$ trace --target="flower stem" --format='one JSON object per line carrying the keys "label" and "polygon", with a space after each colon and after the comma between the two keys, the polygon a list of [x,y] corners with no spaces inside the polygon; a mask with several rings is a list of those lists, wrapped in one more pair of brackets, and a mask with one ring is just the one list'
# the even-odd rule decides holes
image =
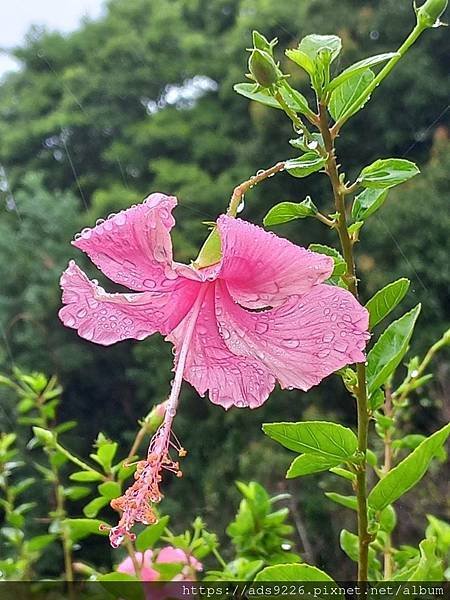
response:
{"label": "flower stem", "polygon": [[279,162],[268,169],[260,171],[255,175],[246,181],[235,187],[232,195],[229,204],[226,214],[232,217],[236,217],[239,205],[245,193],[250,189],[262,181],[274,175],[279,172],[284,170],[285,166],[285,162]]}
{"label": "flower stem", "polygon": [[[367,402],[366,377],[366,369],[363,362],[356,365],[358,386],[356,391],[358,431],[358,450],[362,457],[362,461],[358,468],[356,484],[358,515],[359,558],[358,563],[358,581],[363,582],[368,580],[368,553],[371,537],[368,531],[366,473],[367,464],[366,457],[368,442],[368,432],[369,418]],[[320,129],[327,154],[326,170],[331,182],[336,210],[338,214],[336,225],[344,258],[347,266],[347,272],[344,278],[351,293],[358,299],[357,279],[355,272],[355,264],[353,252],[353,244],[348,229],[345,202],[345,188],[340,179],[334,144],[334,137],[329,127],[325,103],[319,103],[319,111]]]}
{"label": "flower stem", "polygon": [[426,28],[423,24],[417,23],[414,28],[395,54],[379,72],[368,86],[364,90],[360,96],[346,109],[345,113],[335,124],[332,129],[332,133],[336,135],[344,124],[364,102],[380,84],[390,73],[396,65],[423,32]]}

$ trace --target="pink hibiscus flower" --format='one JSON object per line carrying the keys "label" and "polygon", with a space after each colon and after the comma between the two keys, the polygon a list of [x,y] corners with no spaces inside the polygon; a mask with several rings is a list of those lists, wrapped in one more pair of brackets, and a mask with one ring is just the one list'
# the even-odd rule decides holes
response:
{"label": "pink hibiscus flower", "polygon": [[185,451],[171,440],[172,421],[176,413],[182,380],[188,381],[203,396],[207,391],[211,401],[227,409],[232,406],[256,408],[266,400],[278,379],[282,388],[307,390],[338,369],[348,364],[366,360],[363,352],[368,335],[368,313],[349,292],[341,288],[323,283],[333,271],[333,261],[329,257],[311,252],[245,221],[223,215],[216,221],[221,243],[221,259],[216,264],[200,269],[173,261],[170,231],[175,223],[172,213],[177,198],[153,193],[141,204],[119,213],[91,229],[84,229],[74,242],[76,247],[86,252],[98,268],[114,282],[127,286],[133,293],[106,293],[95,280],[91,282],[72,260],[61,278],[64,306],[58,314],[65,325],[76,329],[81,337],[106,346],[125,339],[142,339],[158,331],[175,345],[175,374],[164,420],[151,442],[147,459],[138,463],[135,483],[111,505],[123,512],[119,525],[110,531],[111,544],[118,546],[135,522],[150,523],[157,520],[149,503],[159,502],[162,496],[159,489],[162,469],[168,469],[181,476],[178,463],[169,456],[170,446],[175,446],[182,456]]}
{"label": "pink hibiscus flower", "polygon": [[[140,576],[142,581],[156,581],[160,580],[160,574],[154,567],[155,563],[178,563],[183,565],[182,571],[174,577],[174,581],[188,581],[195,580],[195,572],[203,570],[203,566],[194,556],[189,556],[181,549],[170,546],[166,546],[160,550],[154,560],[154,552],[151,550],[147,550],[143,553],[139,552],[134,553],[140,568]],[[118,572],[132,575],[136,574],[134,565],[131,557],[127,557],[121,562],[117,568]]]}

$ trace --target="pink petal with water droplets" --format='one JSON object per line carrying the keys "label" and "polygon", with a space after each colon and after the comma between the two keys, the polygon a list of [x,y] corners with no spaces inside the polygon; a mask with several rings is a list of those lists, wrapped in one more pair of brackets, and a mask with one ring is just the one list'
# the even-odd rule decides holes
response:
{"label": "pink petal with water droplets", "polygon": [[222,215],[217,221],[222,243],[222,265],[220,278],[226,280],[230,294],[240,304],[248,308],[258,308],[281,305],[289,295],[302,294],[311,289],[313,285],[320,283],[329,277],[333,269],[333,260],[323,255],[311,252],[250,223]]}
{"label": "pink petal with water droplets", "polygon": [[150,195],[144,202],[121,212],[91,229],[85,228],[73,243],[78,248],[86,252],[97,267],[113,281],[136,291],[167,291],[178,276],[172,261],[172,247],[170,232],[175,223],[172,212],[177,203],[176,198],[157,193]]}
{"label": "pink petal with water droplets", "polygon": [[325,377],[348,364],[365,361],[364,348],[368,337],[368,313],[349,292],[341,288],[321,283],[302,296],[292,296],[282,306],[262,312],[249,312],[234,303],[221,282],[217,300],[218,322],[223,331],[227,331],[225,342],[232,352],[241,356],[258,358],[279,381],[282,387],[301,389],[305,391],[317,384]]}
{"label": "pink petal with water droplets", "polygon": [[[227,409],[232,406],[256,408],[265,401],[274,387],[275,379],[257,359],[238,356],[228,348],[219,332],[215,309],[215,290],[216,282],[202,284],[209,286],[197,320],[187,357],[184,375],[184,379],[193,385],[201,396],[208,391],[210,400],[214,403],[222,406]],[[179,349],[182,343],[189,320],[189,314],[167,338]]]}
{"label": "pink petal with water droplets", "polygon": [[[135,559],[140,567],[140,575],[142,581],[154,581],[159,580],[160,576],[159,572],[152,568],[152,560],[153,554],[151,550],[147,550],[143,553],[139,552],[135,552]],[[136,575],[134,564],[131,558],[127,557],[117,566],[117,572],[132,575]]]}
{"label": "pink petal with water droplets", "polygon": [[108,345],[126,339],[143,339],[156,331],[165,334],[172,330],[184,317],[194,302],[201,284],[180,278],[176,287],[169,292],[150,292],[123,294],[109,294],[85,275],[72,260],[61,278],[61,286],[63,290],[62,300],[65,305],[59,312],[59,317],[66,326],[76,329],[81,337],[99,344]]}

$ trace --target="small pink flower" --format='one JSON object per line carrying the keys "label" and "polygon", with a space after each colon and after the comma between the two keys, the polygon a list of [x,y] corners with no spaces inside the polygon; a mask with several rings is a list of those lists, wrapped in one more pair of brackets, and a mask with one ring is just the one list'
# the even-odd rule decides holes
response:
{"label": "small pink flower", "polygon": [[175,375],[164,421],[152,440],[147,460],[139,462],[135,483],[114,505],[123,512],[119,526],[111,530],[111,543],[118,546],[135,521],[150,523],[156,520],[150,504],[161,499],[159,488],[162,470],[167,469],[180,475],[178,463],[169,456],[170,446],[176,446],[181,455],[185,452],[171,441],[171,428],[183,379],[191,383],[202,397],[207,391],[211,401],[227,409],[232,406],[256,408],[266,400],[278,379],[282,388],[307,390],[338,369],[348,364],[366,360],[363,352],[368,336],[368,313],[349,292],[340,287],[324,284],[334,268],[332,258],[309,251],[247,222],[222,215],[216,223],[221,240],[222,259],[216,264],[201,270],[173,261],[170,231],[175,223],[172,213],[177,199],[160,194],[152,194],[141,204],[119,213],[91,229],[84,229],[73,244],[87,253],[96,266],[113,281],[132,289],[133,293],[106,293],[95,280],[91,282],[72,260],[61,278],[64,305],[59,314],[64,324],[77,330],[81,337],[106,346],[125,339],[142,339],[158,331],[175,345]]}
{"label": "small pink flower", "polygon": [[[141,581],[157,581],[160,575],[159,572],[152,568],[153,551],[147,549],[144,553],[138,552],[135,553],[135,558],[140,568]],[[136,575],[135,567],[131,558],[132,557],[127,557],[121,562],[117,568],[118,572],[131,575]]]}
{"label": "small pink flower", "polygon": [[[160,573],[152,567],[158,563],[178,563],[184,566],[179,575],[175,576],[174,581],[195,580],[195,572],[203,570],[203,566],[194,556],[188,556],[184,550],[170,546],[166,546],[160,550],[154,561],[154,554],[152,550],[147,550],[143,553],[139,552],[135,552],[135,557],[140,569],[140,577],[142,581],[156,581],[160,580]],[[117,571],[131,575],[136,575],[135,567],[131,557],[127,557],[117,566]]]}

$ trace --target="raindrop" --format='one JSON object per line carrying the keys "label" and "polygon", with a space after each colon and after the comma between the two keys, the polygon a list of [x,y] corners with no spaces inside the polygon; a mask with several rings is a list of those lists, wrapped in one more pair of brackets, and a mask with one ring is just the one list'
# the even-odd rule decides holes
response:
{"label": "raindrop", "polygon": [[224,340],[226,340],[230,338],[230,333],[227,329],[223,328],[221,330],[221,334]]}
{"label": "raindrop", "polygon": [[97,219],[96,222],[96,226],[98,226],[102,225],[105,221],[105,219],[99,218],[101,219]]}
{"label": "raindrop", "polygon": [[155,281],[154,281],[151,279],[145,279],[143,282],[143,286],[150,289],[154,288],[156,285]]}
{"label": "raindrop", "polygon": [[264,322],[257,322],[255,326],[255,329],[256,333],[261,334],[265,333],[268,329],[268,324]]}
{"label": "raindrop", "polygon": [[323,349],[317,353],[318,358],[325,358],[330,354],[330,350],[328,349]]}
{"label": "raindrop", "polygon": [[285,339],[281,341],[281,343],[284,347],[293,349],[298,347],[300,343],[299,340],[293,339]]}
{"label": "raindrop", "polygon": [[72,327],[74,326],[76,322],[73,316],[69,316],[66,320],[65,323],[68,327]]}
{"label": "raindrop", "polygon": [[244,210],[245,206],[245,201],[243,197],[242,198],[238,206],[237,207],[236,211],[238,214],[240,213]]}
{"label": "raindrop", "polygon": [[127,218],[124,212],[120,212],[122,213],[117,214],[114,220],[116,224],[117,225],[122,226],[126,224]]}
{"label": "raindrop", "polygon": [[322,341],[326,343],[330,343],[334,338],[335,336],[334,332],[330,332],[332,331],[325,333],[322,338]]}
{"label": "raindrop", "polygon": [[340,341],[339,341],[335,343],[334,348],[337,351],[342,353],[346,351],[348,347],[348,344],[344,342]]}

